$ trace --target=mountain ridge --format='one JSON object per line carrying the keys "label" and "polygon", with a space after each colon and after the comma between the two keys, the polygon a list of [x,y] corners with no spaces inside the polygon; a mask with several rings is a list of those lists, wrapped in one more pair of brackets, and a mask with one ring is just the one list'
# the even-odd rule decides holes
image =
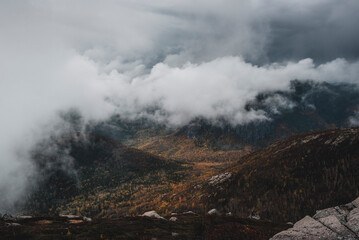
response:
{"label": "mountain ridge", "polygon": [[[325,130],[299,134],[277,142],[266,148],[255,151],[239,158],[238,162],[208,179],[190,186],[181,192],[169,194],[163,201],[167,201],[169,206],[180,209],[185,207],[189,208],[192,204],[197,211],[203,211],[207,209],[216,208],[222,212],[231,212],[243,217],[249,216],[253,212],[267,219],[278,221],[292,221],[309,214],[316,209],[326,207],[339,203],[343,203],[359,194],[358,189],[359,176],[357,172],[359,161],[359,128]],[[214,177],[218,182],[210,184]]]}

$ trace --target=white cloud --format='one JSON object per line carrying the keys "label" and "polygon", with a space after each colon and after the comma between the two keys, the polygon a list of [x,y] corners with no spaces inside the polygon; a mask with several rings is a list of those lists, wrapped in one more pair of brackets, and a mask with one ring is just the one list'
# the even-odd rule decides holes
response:
{"label": "white cloud", "polygon": [[[224,117],[234,124],[241,124],[256,119],[266,119],[262,112],[247,112],[244,108],[247,102],[253,99],[261,92],[279,90],[288,90],[290,81],[295,79],[336,82],[338,81],[355,82],[359,73],[358,62],[349,63],[342,59],[338,59],[318,66],[314,66],[312,59],[305,59],[296,63],[274,64],[259,67],[246,62],[241,57],[226,57],[199,64],[192,64],[188,63],[181,67],[172,67],[163,63],[156,64],[149,74],[136,77],[131,81],[114,71],[108,76],[112,81],[112,99],[119,106],[117,111],[124,116],[132,116],[146,113],[155,119],[165,121],[173,125],[182,125],[199,116],[209,119],[215,119],[219,117]],[[145,112],[150,107],[158,112]]]}

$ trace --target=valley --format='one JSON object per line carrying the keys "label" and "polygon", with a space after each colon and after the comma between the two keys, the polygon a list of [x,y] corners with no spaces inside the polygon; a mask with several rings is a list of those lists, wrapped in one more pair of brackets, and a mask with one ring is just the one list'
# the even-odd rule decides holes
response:
{"label": "valley", "polygon": [[[214,227],[213,218],[223,223],[225,227],[238,224],[254,234],[250,239],[263,239],[289,227],[283,223],[294,222],[307,215],[313,215],[316,210],[348,202],[359,195],[358,188],[359,176],[356,171],[359,167],[359,128],[348,128],[348,120],[353,113],[350,106],[356,104],[356,95],[346,99],[340,91],[349,91],[347,86],[316,85],[311,82],[293,82],[292,92],[267,93],[259,96],[255,102],[249,103],[248,108],[263,108],[271,117],[272,121],[253,122],[240,126],[233,126],[224,120],[219,124],[214,124],[207,120],[199,118],[180,128],[172,128],[144,119],[133,121],[122,120],[118,115],[105,122],[87,128],[84,133],[76,132],[39,144],[33,152],[33,158],[41,176],[36,188],[28,195],[19,214],[38,217],[46,216],[56,223],[59,215],[90,216],[98,225],[78,225],[86,229],[111,223],[119,224],[130,219],[136,224],[144,221],[139,215],[149,211],[155,211],[168,220],[175,213],[182,214],[186,223],[196,225],[208,234],[208,226]],[[298,103],[293,109],[278,115],[266,107],[265,100],[279,94]],[[334,105],[346,104],[347,108],[335,113],[332,108],[310,108],[304,107],[312,104],[321,106],[321,95],[325,98],[330,94]],[[162,223],[158,220],[168,234],[174,223]],[[149,231],[155,235],[161,230],[135,229],[130,235],[137,231]],[[184,237],[193,234],[193,229],[183,229]],[[187,219],[186,212],[194,212],[196,217]],[[216,216],[209,216],[209,212],[216,212]],[[221,226],[218,234],[225,234]],[[56,224],[47,227],[56,228]],[[30,232],[37,231],[30,227]],[[146,223],[150,226],[156,223]],[[66,224],[61,220],[60,225]]]}
{"label": "valley", "polygon": [[[313,214],[316,210],[347,202],[358,195],[358,160],[359,128],[348,128],[317,131],[300,134],[275,142],[264,148],[255,147],[238,150],[215,150],[209,147],[196,145],[193,139],[186,139],[173,133],[148,142],[136,148],[126,146],[116,140],[96,134],[91,135],[83,142],[67,138],[66,143],[71,143],[71,156],[75,159],[74,166],[77,173],[76,177],[57,171],[46,172],[44,184],[31,195],[24,212],[33,216],[46,215],[54,217],[60,215],[84,216],[98,219],[98,224],[107,224],[106,221],[123,221],[118,218],[133,217],[135,221],[143,221],[136,217],[145,212],[154,210],[166,218],[170,218],[171,214],[192,211],[199,217],[194,221],[199,224],[208,221],[208,211],[214,208],[225,223],[231,225],[232,218],[224,216],[229,214],[239,221],[254,218],[250,223],[256,225],[256,219],[264,219],[265,227],[269,220],[278,223],[293,222],[308,214]],[[40,164],[43,156],[36,155]],[[253,230],[256,234],[263,230]],[[267,239],[263,237],[250,239]],[[252,228],[247,222],[245,226]],[[93,228],[85,224],[85,228]]]}

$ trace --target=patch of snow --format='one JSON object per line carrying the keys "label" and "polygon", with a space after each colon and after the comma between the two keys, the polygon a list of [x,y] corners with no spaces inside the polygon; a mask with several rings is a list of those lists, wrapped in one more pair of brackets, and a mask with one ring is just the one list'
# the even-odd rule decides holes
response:
{"label": "patch of snow", "polygon": [[151,211],[146,212],[140,216],[147,217],[161,219],[166,219],[164,218],[157,213],[157,212],[153,210]]}
{"label": "patch of snow", "polygon": [[172,236],[175,237],[179,235],[179,233],[172,232]]}
{"label": "patch of snow", "polygon": [[171,216],[175,216],[179,214],[177,213],[171,213]]}
{"label": "patch of snow", "polygon": [[233,213],[230,212],[226,213],[226,216],[232,216],[232,214]]}

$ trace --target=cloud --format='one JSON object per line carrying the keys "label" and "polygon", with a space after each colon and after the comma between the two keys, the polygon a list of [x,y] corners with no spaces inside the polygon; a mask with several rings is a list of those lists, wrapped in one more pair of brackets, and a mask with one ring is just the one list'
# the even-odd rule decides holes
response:
{"label": "cloud", "polygon": [[[195,62],[209,61],[219,57],[230,56],[241,56],[247,61],[262,64],[292,60],[297,61],[304,58],[311,58],[318,62],[325,62],[339,58],[356,59],[359,55],[358,39],[359,35],[357,28],[359,4],[356,0],[346,0],[339,2],[332,0],[297,0],[293,1],[275,0],[270,2],[261,0],[238,1],[234,0],[195,1],[185,0],[160,1],[156,0],[144,1],[139,0],[129,1],[108,1],[104,3],[95,0],[83,1],[45,1],[41,0],[17,2],[6,0],[1,2],[1,28],[6,38],[10,38],[13,44],[32,45],[73,48],[82,53],[97,48],[97,57],[92,50],[92,57],[101,63],[114,61],[118,58],[127,61],[140,60],[149,66],[165,60],[172,64],[182,64],[188,61]],[[25,35],[27,41],[21,41]]]}
{"label": "cloud", "polygon": [[[133,116],[144,115],[159,121],[163,121],[175,126],[187,124],[191,120],[197,117],[203,117],[208,119],[225,118],[234,124],[242,124],[253,120],[266,118],[263,112],[249,112],[245,109],[245,105],[260,93],[265,91],[288,90],[291,79],[336,82],[353,82],[357,81],[359,62],[350,63],[342,59],[337,59],[327,63],[316,66],[311,59],[305,59],[298,62],[291,62],[284,64],[274,63],[260,67],[246,62],[241,57],[226,57],[199,64],[188,63],[181,67],[172,67],[164,63],[160,63],[154,66],[149,74],[137,77],[130,81],[122,80],[124,76],[114,71],[108,76],[115,84],[110,88],[114,91],[111,98],[118,108],[117,112],[123,116]],[[278,105],[283,105],[281,101],[277,100]]]}
{"label": "cloud", "polygon": [[[357,83],[359,74],[358,47],[359,34],[357,30],[359,3],[355,0],[344,0],[339,3],[333,0],[290,1],[276,0],[270,2],[261,0],[245,1],[230,0],[198,1],[161,1],[157,0],[147,1],[69,1],[14,1],[6,0],[0,2],[0,131],[0,209],[9,209],[16,199],[20,199],[36,174],[36,170],[31,163],[31,151],[37,143],[46,140],[49,136],[67,132],[59,113],[75,108],[83,118],[83,124],[105,119],[115,113],[130,119],[145,116],[175,126],[182,125],[199,116],[211,119],[223,117],[235,124],[267,118],[262,111],[245,111],[244,105],[262,91],[289,89],[289,80],[298,79],[321,81]],[[286,106],[281,99],[271,99],[280,109]]]}

